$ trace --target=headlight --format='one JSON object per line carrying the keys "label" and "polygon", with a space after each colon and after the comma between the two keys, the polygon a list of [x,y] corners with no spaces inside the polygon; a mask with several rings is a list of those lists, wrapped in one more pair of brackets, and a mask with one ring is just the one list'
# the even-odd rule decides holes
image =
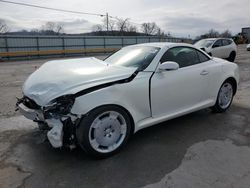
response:
{"label": "headlight", "polygon": [[60,97],[59,97],[51,101],[49,105],[45,107],[44,108],[44,112],[47,113],[55,114],[66,115],[69,113],[74,103],[74,97],[71,96],[73,95],[65,95]]}

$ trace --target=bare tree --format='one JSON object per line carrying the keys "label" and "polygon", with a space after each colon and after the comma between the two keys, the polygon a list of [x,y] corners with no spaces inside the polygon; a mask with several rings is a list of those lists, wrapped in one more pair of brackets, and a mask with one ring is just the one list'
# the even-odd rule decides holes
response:
{"label": "bare tree", "polygon": [[[105,34],[122,35],[126,34],[127,32],[131,35],[132,33],[136,33],[138,29],[137,27],[132,24],[129,20],[129,18],[123,19],[119,18],[113,19],[109,19],[103,18],[102,23],[103,24],[97,24],[92,27],[92,30],[101,34]],[[108,33],[106,33],[107,29],[107,24],[108,26]],[[108,20],[108,25],[107,23]]]}
{"label": "bare tree", "polygon": [[60,34],[64,32],[64,29],[62,25],[57,24],[55,30],[54,31],[58,34]]}
{"label": "bare tree", "polygon": [[165,35],[164,31],[162,31],[162,29],[158,27],[157,32],[157,36],[162,37]]}
{"label": "bare tree", "polygon": [[44,23],[46,24],[42,26],[42,30],[47,31],[53,31],[53,30],[55,27],[55,23],[53,22],[46,22],[48,23]]}
{"label": "bare tree", "polygon": [[29,31],[31,32],[38,33],[39,31],[39,29],[35,28],[34,28]]}
{"label": "bare tree", "polygon": [[216,38],[220,36],[219,32],[213,29],[210,29],[206,35],[207,35],[207,38]]}
{"label": "bare tree", "polygon": [[102,24],[98,24],[94,25],[92,29],[95,31],[102,31],[107,30],[107,24],[108,26],[108,30],[110,31],[114,31],[115,29],[116,24],[115,20],[110,19],[110,17],[108,20],[105,16],[102,20]]}
{"label": "bare tree", "polygon": [[119,33],[124,33],[122,32],[127,31],[130,25],[129,20],[128,18],[124,19],[118,19],[117,23],[116,24],[117,29],[121,32]]}
{"label": "bare tree", "polygon": [[196,37],[195,40],[198,40],[206,38],[216,38],[220,37],[231,38],[232,36],[232,35],[231,31],[227,30],[223,31],[225,32],[220,33],[214,29],[211,29],[206,33]]}
{"label": "bare tree", "polygon": [[155,35],[157,32],[159,28],[156,24],[155,22],[149,22],[147,23],[143,23],[141,27],[143,33],[145,33],[147,35]]}
{"label": "bare tree", "polygon": [[9,30],[9,29],[4,20],[0,20],[0,34],[4,34],[8,32]]}
{"label": "bare tree", "polygon": [[232,36],[231,30],[230,32],[228,29],[226,30],[219,35],[222,37],[227,38],[231,38]]}
{"label": "bare tree", "polygon": [[92,29],[93,31],[98,32],[103,31],[103,25],[99,24],[97,24],[93,26]]}
{"label": "bare tree", "polygon": [[105,27],[106,31],[107,29],[107,25],[108,27],[108,31],[114,31],[116,26],[116,24],[115,20],[109,19],[111,18],[107,19],[105,16],[105,19],[104,17],[102,21],[103,23],[103,31]]}
{"label": "bare tree", "polygon": [[56,35],[63,33],[63,26],[57,23],[53,22],[47,22],[46,24],[41,27],[41,32],[47,34],[58,34]]}
{"label": "bare tree", "polygon": [[138,28],[137,27],[133,25],[129,25],[127,29],[128,32],[137,32]]}
{"label": "bare tree", "polygon": [[96,32],[103,32],[107,31],[107,25],[108,27],[108,31],[112,33],[115,31],[116,27],[116,22],[114,20],[110,19],[106,20],[108,19],[106,17],[102,19],[102,24],[97,24],[92,27],[92,30]]}

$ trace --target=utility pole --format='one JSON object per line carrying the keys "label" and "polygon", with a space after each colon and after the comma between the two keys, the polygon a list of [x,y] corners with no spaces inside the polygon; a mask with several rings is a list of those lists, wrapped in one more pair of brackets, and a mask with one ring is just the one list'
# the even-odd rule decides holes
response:
{"label": "utility pole", "polygon": [[108,13],[106,13],[106,17],[107,27],[107,33],[109,30],[109,18]]}

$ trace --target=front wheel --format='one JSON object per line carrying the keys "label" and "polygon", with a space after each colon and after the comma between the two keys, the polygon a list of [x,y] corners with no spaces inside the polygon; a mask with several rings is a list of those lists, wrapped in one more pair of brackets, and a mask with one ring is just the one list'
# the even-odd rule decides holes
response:
{"label": "front wheel", "polygon": [[231,52],[228,58],[228,59],[230,62],[234,62],[236,55],[237,54],[233,51],[234,52]]}
{"label": "front wheel", "polygon": [[115,106],[104,106],[94,110],[89,113],[87,117],[83,118],[76,132],[77,139],[79,143],[83,150],[84,150],[90,155],[97,158],[105,158],[110,156],[118,152],[127,141],[130,135],[131,131],[131,120],[129,116],[126,111],[119,107]]}
{"label": "front wheel", "polygon": [[213,111],[216,112],[221,113],[226,111],[230,106],[233,100],[234,91],[233,90],[233,86],[232,82],[228,81],[225,81],[220,88],[217,98],[216,103],[212,108]]}

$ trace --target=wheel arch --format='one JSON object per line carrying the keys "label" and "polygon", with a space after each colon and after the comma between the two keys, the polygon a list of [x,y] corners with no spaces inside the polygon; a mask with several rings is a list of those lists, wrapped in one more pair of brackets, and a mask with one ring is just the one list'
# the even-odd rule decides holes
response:
{"label": "wheel arch", "polygon": [[235,95],[237,90],[237,82],[235,78],[233,77],[229,77],[226,79],[225,80],[223,83],[227,81],[230,81],[233,85],[233,95]]}
{"label": "wheel arch", "polygon": [[117,104],[102,104],[104,105],[97,106],[90,110],[84,115],[83,115],[82,119],[83,118],[87,116],[88,116],[88,114],[95,110],[99,109],[97,108],[106,107],[110,107],[114,106],[119,108],[125,111],[129,117],[131,121],[131,135],[134,134],[135,126],[135,122],[133,117],[129,110],[122,106]]}
{"label": "wheel arch", "polygon": [[236,55],[236,51],[234,50],[233,49],[230,53],[230,54],[233,53],[235,54],[233,55]]}

